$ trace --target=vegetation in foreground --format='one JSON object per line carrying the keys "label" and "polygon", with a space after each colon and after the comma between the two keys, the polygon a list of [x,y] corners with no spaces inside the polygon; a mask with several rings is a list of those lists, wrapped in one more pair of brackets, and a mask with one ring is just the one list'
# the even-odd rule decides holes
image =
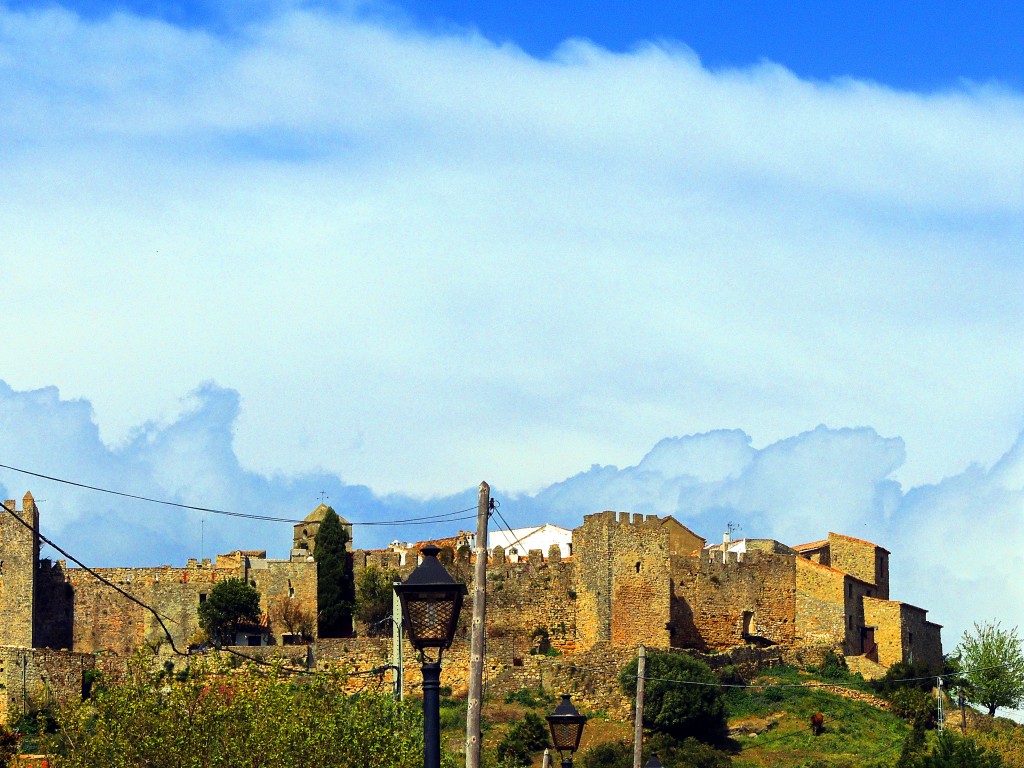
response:
{"label": "vegetation in foreground", "polygon": [[[150,673],[140,661],[128,680],[107,686],[98,683],[90,699],[57,713],[57,729],[41,746],[58,757],[59,768],[138,768],[204,768],[218,766],[237,768],[302,768],[311,765],[352,766],[380,765],[395,768],[419,768],[422,764],[422,717],[414,706],[397,703],[388,695],[345,693],[343,676],[323,673],[284,677],[278,669],[248,665],[234,670],[196,666],[186,674]],[[455,768],[449,757],[446,768]]]}

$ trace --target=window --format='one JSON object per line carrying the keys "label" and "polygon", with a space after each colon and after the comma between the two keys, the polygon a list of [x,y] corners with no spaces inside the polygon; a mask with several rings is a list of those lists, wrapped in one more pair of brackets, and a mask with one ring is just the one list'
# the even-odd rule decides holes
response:
{"label": "window", "polygon": [[847,618],[847,623],[848,629],[852,630],[853,626],[853,619],[852,615],[848,615]]}
{"label": "window", "polygon": [[638,560],[635,565],[635,572],[639,574],[641,570],[641,564]]}
{"label": "window", "polygon": [[207,598],[207,594],[205,593],[200,593],[199,596],[199,603],[201,604],[205,602]]}

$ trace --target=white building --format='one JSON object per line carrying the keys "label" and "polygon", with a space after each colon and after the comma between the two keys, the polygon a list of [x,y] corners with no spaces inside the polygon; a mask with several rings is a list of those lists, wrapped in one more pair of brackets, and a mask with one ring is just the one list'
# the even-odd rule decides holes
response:
{"label": "white building", "polygon": [[563,558],[572,556],[572,531],[553,524],[545,524],[540,526],[488,532],[488,551],[492,552],[495,546],[502,546],[510,562],[516,562],[527,559],[530,550],[540,549],[546,558],[551,545],[558,545]]}

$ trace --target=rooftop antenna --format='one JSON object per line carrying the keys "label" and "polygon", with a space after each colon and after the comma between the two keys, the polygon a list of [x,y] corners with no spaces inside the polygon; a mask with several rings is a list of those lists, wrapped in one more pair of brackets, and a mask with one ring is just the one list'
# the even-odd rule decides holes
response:
{"label": "rooftop antenna", "polygon": [[722,558],[723,564],[727,562],[727,552],[729,548],[729,544],[732,539],[732,534],[736,531],[740,530],[741,526],[731,521],[727,523],[727,531],[723,535]]}

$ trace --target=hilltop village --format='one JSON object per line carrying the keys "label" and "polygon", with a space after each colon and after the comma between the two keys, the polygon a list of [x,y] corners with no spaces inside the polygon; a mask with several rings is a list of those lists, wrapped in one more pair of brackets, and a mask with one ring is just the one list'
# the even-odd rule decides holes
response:
{"label": "hilltop village", "polygon": [[[588,516],[572,531],[548,525],[496,537],[488,554],[487,677],[495,682],[559,674],[559,664],[544,666],[544,655],[527,665],[523,659],[538,648],[580,658],[626,659],[640,643],[656,648],[685,650],[739,663],[769,663],[833,650],[844,655],[851,669],[874,675],[900,660],[941,668],[941,626],[927,620],[925,609],[890,599],[889,550],[873,543],[830,531],[823,539],[791,546],[771,539],[728,539],[712,544],[673,518],[603,511]],[[240,631],[235,643],[254,652],[313,644],[318,662],[344,662],[350,669],[375,665],[386,653],[381,640],[357,623],[352,638],[319,638],[296,633],[283,608],[296,607],[306,615],[317,615],[316,534],[328,507],[321,505],[294,527],[289,559],[269,559],[265,551],[239,550],[175,567],[97,569],[97,573],[162,616],[171,642],[153,614],[84,570],[39,558],[39,509],[29,492],[16,513],[28,526],[5,513],[0,520],[0,711],[22,706],[24,696],[71,696],[81,692],[84,670],[114,664],[143,646],[187,649],[199,633],[198,608],[218,580],[241,577],[260,592],[263,621]],[[461,533],[453,538],[350,553],[356,581],[367,567],[393,571],[403,578],[417,565],[419,548],[431,542],[442,548],[441,559],[459,580],[471,582],[472,534]],[[464,678],[463,657],[468,657],[468,607],[460,637],[450,652],[445,674],[454,682]]]}

